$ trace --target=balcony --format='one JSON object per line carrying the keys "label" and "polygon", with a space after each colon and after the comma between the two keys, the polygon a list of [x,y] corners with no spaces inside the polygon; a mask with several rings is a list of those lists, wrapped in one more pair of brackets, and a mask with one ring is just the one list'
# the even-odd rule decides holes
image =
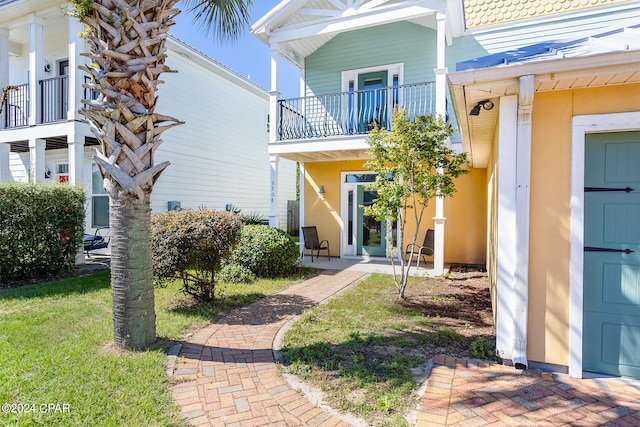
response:
{"label": "balcony", "polygon": [[435,82],[420,83],[346,92],[324,95],[278,100],[279,119],[277,130],[278,141],[289,141],[337,136],[365,134],[375,125],[390,129],[394,108],[404,107],[409,117],[434,114],[435,110]]}
{"label": "balcony", "polygon": [[[51,123],[66,120],[67,118],[69,91],[68,88],[68,76],[61,76],[45,79],[39,81],[39,97],[40,101],[39,110],[39,119],[36,124]],[[7,87],[6,95],[2,107],[2,127],[6,129],[25,127],[29,125],[29,83]]]}

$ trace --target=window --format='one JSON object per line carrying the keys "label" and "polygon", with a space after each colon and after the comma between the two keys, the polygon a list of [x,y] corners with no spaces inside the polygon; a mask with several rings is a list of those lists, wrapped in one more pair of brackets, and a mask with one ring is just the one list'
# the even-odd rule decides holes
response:
{"label": "window", "polygon": [[64,76],[69,75],[69,61],[67,60],[63,60],[58,62],[58,75],[60,76]]}
{"label": "window", "polygon": [[103,186],[103,180],[99,168],[94,162],[92,165],[92,227],[109,227],[109,200],[108,195]]}
{"label": "window", "polygon": [[69,181],[69,167],[67,163],[58,163],[60,164],[56,164],[55,171],[56,169],[56,178],[58,183],[68,183]]}

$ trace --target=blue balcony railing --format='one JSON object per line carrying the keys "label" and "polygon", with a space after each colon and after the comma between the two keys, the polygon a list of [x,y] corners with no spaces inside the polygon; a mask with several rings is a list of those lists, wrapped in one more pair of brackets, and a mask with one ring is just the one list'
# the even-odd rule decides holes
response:
{"label": "blue balcony railing", "polygon": [[430,115],[435,112],[435,81],[365,90],[361,90],[331,94],[278,100],[279,111],[278,140],[306,139],[332,136],[366,134],[375,125],[390,128],[394,108],[403,106],[409,116]]}

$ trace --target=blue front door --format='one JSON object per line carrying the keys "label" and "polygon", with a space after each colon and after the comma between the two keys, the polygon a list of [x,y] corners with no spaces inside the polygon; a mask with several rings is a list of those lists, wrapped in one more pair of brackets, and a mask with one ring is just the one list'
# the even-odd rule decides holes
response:
{"label": "blue front door", "polygon": [[587,135],[585,155],[584,240],[584,279],[583,370],[619,376],[640,377],[640,131]]}
{"label": "blue front door", "polygon": [[386,94],[387,78],[387,71],[382,71],[363,74],[358,75],[358,90],[359,133],[367,133],[373,126],[383,127],[387,127],[387,98]]}

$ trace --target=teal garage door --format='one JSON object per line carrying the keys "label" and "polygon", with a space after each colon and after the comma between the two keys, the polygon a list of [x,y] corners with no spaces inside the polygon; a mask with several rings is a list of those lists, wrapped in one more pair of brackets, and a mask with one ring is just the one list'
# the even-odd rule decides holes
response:
{"label": "teal garage door", "polygon": [[583,332],[583,370],[613,375],[640,378],[640,131],[587,135],[585,156],[584,239],[584,309]]}

